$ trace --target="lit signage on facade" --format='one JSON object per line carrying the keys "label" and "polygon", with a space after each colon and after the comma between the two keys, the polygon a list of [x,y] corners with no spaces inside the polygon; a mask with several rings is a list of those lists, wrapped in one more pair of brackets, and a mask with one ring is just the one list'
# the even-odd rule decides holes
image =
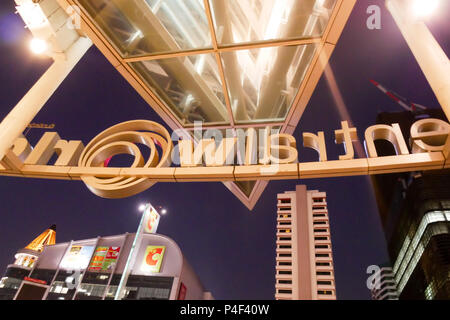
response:
{"label": "lit signage on facade", "polygon": [[117,261],[120,251],[120,247],[109,247],[101,246],[96,248],[95,253],[93,257],[89,266],[89,271],[112,271],[116,265]]}
{"label": "lit signage on facade", "polygon": [[[180,139],[180,132],[175,131],[172,137],[164,127],[152,121],[138,120],[121,123],[101,132],[85,148],[82,142],[61,140],[56,132],[46,132],[33,149],[24,137],[18,138],[11,149],[0,163],[0,174],[59,179],[82,180],[94,194],[106,198],[122,198],[134,195],[147,189],[157,182],[200,181],[240,181],[313,178],[439,169],[450,167],[450,124],[439,119],[421,119],[411,126],[411,139],[408,146],[398,124],[388,125],[375,125],[366,129],[364,134],[367,158],[355,159],[353,142],[358,139],[357,129],[349,126],[347,121],[342,121],[341,128],[335,131],[335,143],[343,145],[344,154],[340,155],[338,160],[329,160],[323,132],[313,133],[303,132],[303,146],[317,151],[319,162],[298,162],[299,155],[294,136],[287,134],[281,134],[266,128],[258,129],[238,129],[237,135],[222,137],[222,131],[213,129],[205,130],[198,128],[194,130],[195,143],[190,139]],[[135,159],[130,168],[105,167],[106,160],[123,153],[133,155]],[[387,140],[395,147],[396,156],[379,157],[375,145],[374,140]],[[144,158],[137,144],[145,146],[150,150],[148,160]],[[54,165],[46,165],[55,152],[59,155]],[[172,163],[179,165],[171,168]],[[173,141],[179,142],[174,147]]]}
{"label": "lit signage on facade", "polygon": [[68,270],[72,270],[77,269],[81,270],[86,269],[88,265],[94,251],[94,246],[87,246],[73,245],[70,249],[66,254],[60,264],[60,268]]}
{"label": "lit signage on facade", "polygon": [[155,273],[159,273],[160,271],[163,260],[166,247],[164,246],[148,246],[145,253],[144,260],[142,263],[141,269],[146,272]]}
{"label": "lit signage on facade", "polygon": [[149,206],[149,208],[147,212],[146,211],[146,215],[144,223],[144,229],[145,233],[147,233],[156,234],[160,219],[160,215],[159,214],[153,207]]}

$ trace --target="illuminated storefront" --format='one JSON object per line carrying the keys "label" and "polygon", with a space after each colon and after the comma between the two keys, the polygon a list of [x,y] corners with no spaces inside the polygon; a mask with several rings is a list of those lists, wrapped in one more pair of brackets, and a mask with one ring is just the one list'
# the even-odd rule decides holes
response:
{"label": "illuminated storefront", "polygon": [[[28,299],[65,300],[110,300],[114,299],[127,262],[135,234],[128,234],[95,238],[46,246],[34,267],[28,273],[20,288],[25,287],[23,292],[19,289],[16,297],[24,296]],[[177,244],[169,238],[158,234],[142,234],[137,244],[135,257],[131,264],[131,271],[125,286],[123,299],[130,300],[162,300],[193,299],[198,300],[211,299],[211,294],[205,292],[200,281],[186,260]],[[41,291],[42,296],[30,296],[26,286],[45,288]]]}
{"label": "illuminated storefront", "polygon": [[16,253],[14,263],[7,266],[7,270],[0,280],[0,300],[8,300],[13,299],[23,280],[28,276],[30,272],[35,266],[45,246],[55,244],[56,236],[56,226],[53,225],[43,232],[24,248],[20,250]]}

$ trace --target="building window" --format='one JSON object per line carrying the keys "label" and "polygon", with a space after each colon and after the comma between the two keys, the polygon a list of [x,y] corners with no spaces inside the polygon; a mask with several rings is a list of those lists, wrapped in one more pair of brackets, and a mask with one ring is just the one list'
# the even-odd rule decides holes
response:
{"label": "building window", "polygon": [[330,262],[316,262],[316,266],[330,266],[331,265]]}
{"label": "building window", "polygon": [[292,271],[281,270],[277,272],[279,273],[277,274],[284,275],[291,275],[292,273]]}
{"label": "building window", "polygon": [[331,275],[331,272],[327,271],[319,271],[315,273],[318,275]]}
{"label": "building window", "polygon": [[314,229],[314,232],[328,232],[328,230],[326,229]]}
{"label": "building window", "polygon": [[281,266],[290,266],[293,264],[290,262],[281,262],[281,260],[278,264]]}
{"label": "building window", "polygon": [[329,257],[329,254],[327,253],[316,253],[315,256],[318,257]]}
{"label": "building window", "polygon": [[316,225],[320,225],[327,224],[327,222],[325,221],[314,221],[313,224]]}
{"label": "building window", "polygon": [[159,277],[145,276],[131,275],[127,281],[126,290],[124,298],[126,300],[168,300],[170,296],[171,289],[173,284],[173,278],[169,277]]}
{"label": "building window", "polygon": [[292,280],[278,280],[278,283],[281,284],[292,284]]}
{"label": "building window", "polygon": [[283,294],[292,294],[292,290],[282,289],[280,289],[279,288],[278,293]]}
{"label": "building window", "polygon": [[315,248],[318,249],[328,249],[329,247],[329,245],[315,245]]}
{"label": "building window", "polygon": [[317,293],[321,295],[332,295],[332,291],[326,290],[318,290]]}
{"label": "building window", "polygon": [[98,300],[102,299],[105,292],[106,286],[107,285],[90,284],[86,283],[82,283],[78,292],[76,296],[76,300]]}
{"label": "building window", "polygon": [[280,237],[280,240],[285,241],[291,241],[291,237]]}
{"label": "building window", "polygon": [[328,240],[328,237],[317,237],[313,238],[316,240]]}
{"label": "building window", "polygon": [[315,213],[314,212],[313,217],[326,217],[326,214],[324,213]]}
{"label": "building window", "polygon": [[324,281],[320,280],[322,281],[317,281],[317,284],[320,285],[332,285],[332,282],[330,281]]}

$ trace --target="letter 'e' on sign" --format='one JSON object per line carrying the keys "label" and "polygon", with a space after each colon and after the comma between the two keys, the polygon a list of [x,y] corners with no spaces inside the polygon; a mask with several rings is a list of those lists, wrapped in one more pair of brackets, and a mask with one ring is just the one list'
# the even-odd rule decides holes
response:
{"label": "letter 'e' on sign", "polygon": [[410,127],[412,153],[442,151],[444,148],[447,139],[450,133],[450,126],[447,122],[437,119],[427,118],[429,119],[423,119],[416,122]]}

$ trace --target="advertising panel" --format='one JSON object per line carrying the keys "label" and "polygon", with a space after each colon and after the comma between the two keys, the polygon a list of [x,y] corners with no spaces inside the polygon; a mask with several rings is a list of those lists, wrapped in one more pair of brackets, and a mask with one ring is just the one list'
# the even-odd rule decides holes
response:
{"label": "advertising panel", "polygon": [[94,256],[91,261],[89,268],[90,271],[112,271],[116,265],[117,261],[120,251],[120,247],[112,247],[100,246],[96,248]]}
{"label": "advertising panel", "polygon": [[144,260],[141,267],[143,271],[154,273],[159,273],[163,260],[166,246],[148,246],[145,253]]}
{"label": "advertising panel", "polygon": [[152,207],[150,207],[146,213],[145,221],[144,223],[144,227],[145,233],[149,233],[153,234],[156,233],[159,224],[160,218],[160,216],[158,212]]}
{"label": "advertising panel", "polygon": [[78,269],[83,270],[81,269],[86,269],[88,265],[94,251],[94,246],[87,246],[73,245],[70,249],[66,254],[60,264],[60,268],[68,270]]}

